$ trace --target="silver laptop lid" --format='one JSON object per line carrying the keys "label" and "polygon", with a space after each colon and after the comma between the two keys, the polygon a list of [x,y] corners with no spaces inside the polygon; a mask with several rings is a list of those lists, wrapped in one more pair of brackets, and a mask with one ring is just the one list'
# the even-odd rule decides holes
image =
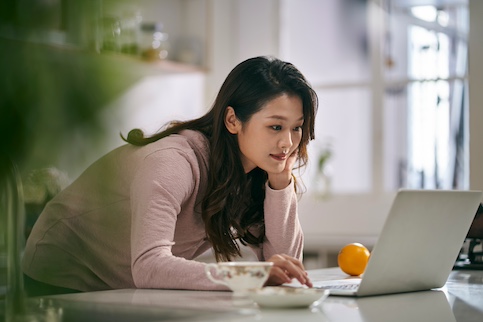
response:
{"label": "silver laptop lid", "polygon": [[377,242],[372,250],[370,259],[362,279],[357,295],[361,296],[415,291],[443,287],[451,271],[468,231],[482,197],[482,191],[414,190],[402,190],[398,191]]}

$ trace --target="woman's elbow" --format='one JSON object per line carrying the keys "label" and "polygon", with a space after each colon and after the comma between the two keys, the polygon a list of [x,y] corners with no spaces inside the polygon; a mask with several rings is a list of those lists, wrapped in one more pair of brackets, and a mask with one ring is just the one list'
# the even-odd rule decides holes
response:
{"label": "woman's elbow", "polygon": [[152,279],[149,277],[152,275],[146,267],[138,262],[139,263],[133,263],[132,266],[132,276],[134,284],[136,288],[153,288],[152,283]]}

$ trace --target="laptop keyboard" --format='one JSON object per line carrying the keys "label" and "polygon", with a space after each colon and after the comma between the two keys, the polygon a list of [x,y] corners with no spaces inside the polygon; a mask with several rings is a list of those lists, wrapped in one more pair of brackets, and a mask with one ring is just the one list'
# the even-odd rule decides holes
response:
{"label": "laptop keyboard", "polygon": [[316,288],[323,289],[342,290],[352,291],[356,291],[358,289],[359,285],[358,283],[354,284],[344,283],[345,284],[326,285],[320,286],[316,286]]}

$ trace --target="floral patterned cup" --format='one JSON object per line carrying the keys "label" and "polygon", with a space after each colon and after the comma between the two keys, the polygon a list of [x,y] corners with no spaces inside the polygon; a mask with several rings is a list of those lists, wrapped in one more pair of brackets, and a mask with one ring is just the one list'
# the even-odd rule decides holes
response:
{"label": "floral patterned cup", "polygon": [[[215,264],[206,264],[205,271],[208,278],[215,283],[227,286],[236,294],[241,294],[249,290],[262,288],[264,284],[267,281],[273,262],[222,262]],[[211,274],[214,270],[215,274]]]}

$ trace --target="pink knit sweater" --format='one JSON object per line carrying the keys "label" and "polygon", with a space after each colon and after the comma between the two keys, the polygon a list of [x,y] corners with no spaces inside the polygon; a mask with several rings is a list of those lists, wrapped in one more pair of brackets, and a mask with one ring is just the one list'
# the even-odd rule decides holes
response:
{"label": "pink knit sweater", "polygon": [[[42,212],[29,237],[23,259],[23,268],[25,273],[36,280],[58,286],[85,291],[124,288],[155,288],[209,290],[221,289],[206,277],[204,271],[205,264],[195,259],[211,247],[207,240],[200,212],[200,201],[205,192],[208,168],[208,141],[201,133],[187,130],[142,147],[124,145],[107,154],[92,165],[75,181],[52,200]],[[301,259],[303,247],[303,236],[298,219],[296,198],[293,183],[283,190],[276,190],[266,187],[265,210],[266,239],[261,248],[253,248],[259,260],[265,260],[275,254],[283,253]]]}

